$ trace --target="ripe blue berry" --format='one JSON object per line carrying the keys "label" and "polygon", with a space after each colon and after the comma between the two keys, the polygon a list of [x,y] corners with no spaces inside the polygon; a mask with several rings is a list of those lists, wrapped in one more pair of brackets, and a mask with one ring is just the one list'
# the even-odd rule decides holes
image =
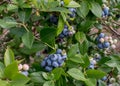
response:
{"label": "ripe blue berry", "polygon": [[100,33],[98,37],[100,38],[104,38],[105,36],[105,34],[104,33]]}
{"label": "ripe blue berry", "polygon": [[49,66],[46,66],[45,69],[46,71],[50,72],[53,68]]}
{"label": "ripe blue berry", "polygon": [[56,54],[61,54],[62,52],[62,50],[61,49],[57,49]]}
{"label": "ripe blue berry", "polygon": [[58,22],[58,17],[55,15],[51,15],[50,18],[50,22],[54,24],[57,24]]}
{"label": "ripe blue berry", "polygon": [[108,48],[110,45],[110,43],[109,42],[105,42],[103,45],[104,48]]}
{"label": "ripe blue berry", "polygon": [[104,48],[102,43],[100,43],[96,46],[100,49],[103,49]]}
{"label": "ripe blue berry", "polygon": [[108,7],[104,7],[103,9],[105,16],[108,16],[109,14],[109,8]]}
{"label": "ripe blue berry", "polygon": [[29,74],[28,71],[23,71],[20,73],[26,76],[30,75]]}
{"label": "ripe blue berry", "polygon": [[46,61],[44,59],[41,63],[41,67],[45,67],[46,63]]}
{"label": "ripe blue berry", "polygon": [[107,79],[107,76],[105,76],[101,79],[104,81],[108,80]]}
{"label": "ripe blue berry", "polygon": [[50,59],[49,59],[46,61],[48,66],[51,66],[52,63]]}
{"label": "ripe blue berry", "polygon": [[58,59],[58,56],[55,54],[53,54],[51,58],[52,61],[54,61]]}
{"label": "ripe blue berry", "polygon": [[53,67],[59,67],[59,65],[55,60],[52,64]]}

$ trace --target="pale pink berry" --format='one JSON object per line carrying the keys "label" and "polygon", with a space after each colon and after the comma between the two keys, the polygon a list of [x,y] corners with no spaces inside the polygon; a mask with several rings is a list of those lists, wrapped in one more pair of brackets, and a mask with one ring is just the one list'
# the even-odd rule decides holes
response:
{"label": "pale pink berry", "polygon": [[28,69],[29,71],[29,65],[28,64],[24,64],[23,66],[23,70],[27,71]]}
{"label": "pale pink berry", "polygon": [[111,47],[113,49],[117,48],[116,47],[116,45],[112,44]]}
{"label": "pale pink berry", "polygon": [[107,36],[103,39],[106,41],[108,41],[109,37]]}
{"label": "pale pink berry", "polygon": [[18,68],[19,71],[22,70],[23,67],[21,63],[20,65],[19,63]]}
{"label": "pale pink berry", "polygon": [[115,44],[118,42],[117,39],[114,39],[113,42]]}
{"label": "pale pink berry", "polygon": [[99,42],[100,41],[102,44],[104,42],[104,38],[100,38]]}

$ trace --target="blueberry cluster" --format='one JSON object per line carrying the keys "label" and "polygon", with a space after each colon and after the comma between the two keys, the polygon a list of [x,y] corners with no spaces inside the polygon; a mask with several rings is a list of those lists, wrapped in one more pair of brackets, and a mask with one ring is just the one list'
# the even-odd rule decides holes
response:
{"label": "blueberry cluster", "polygon": [[20,64],[19,63],[18,68],[19,72],[24,75],[27,76],[29,75],[28,71],[29,69],[29,65],[27,64],[22,64],[24,65]]}
{"label": "blueberry cluster", "polygon": [[116,48],[116,45],[115,44],[117,43],[117,39],[113,39],[110,35],[110,37],[106,36],[105,35],[104,33],[100,33],[96,39],[97,43],[98,43],[97,46],[99,49],[111,48],[114,49]]}
{"label": "blueberry cluster", "polygon": [[52,69],[62,66],[64,62],[67,57],[67,56],[64,50],[62,51],[61,49],[57,49],[56,53],[55,54],[51,54],[44,58],[42,62],[41,63],[41,67],[43,67],[46,71],[50,72]]}
{"label": "blueberry cluster", "polygon": [[71,29],[69,30],[67,25],[65,25],[63,30],[59,36],[61,38],[72,36],[74,33],[75,35],[75,31],[73,27],[69,28]]}
{"label": "blueberry cluster", "polygon": [[90,63],[89,67],[90,69],[94,69],[97,63],[101,58],[102,57],[98,54],[94,54],[96,55],[94,57],[90,59]]}
{"label": "blueberry cluster", "polygon": [[102,17],[105,17],[109,15],[109,7],[108,7],[104,4],[103,6]]}
{"label": "blueberry cluster", "polygon": [[75,18],[76,14],[76,9],[74,8],[69,8],[69,11],[72,13],[68,14],[70,17],[71,18]]}

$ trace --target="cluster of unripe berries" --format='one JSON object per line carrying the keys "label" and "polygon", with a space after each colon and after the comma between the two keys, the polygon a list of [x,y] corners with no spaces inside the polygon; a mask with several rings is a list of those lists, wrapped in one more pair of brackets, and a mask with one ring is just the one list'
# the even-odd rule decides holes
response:
{"label": "cluster of unripe berries", "polygon": [[106,36],[105,35],[104,33],[100,33],[96,39],[98,44],[97,45],[98,48],[101,49],[110,48],[115,49],[116,47],[115,43],[116,44],[117,43],[117,39],[113,39],[110,35],[110,37]]}
{"label": "cluster of unripe berries", "polygon": [[67,57],[65,50],[57,49],[56,53],[48,55],[48,56],[43,59],[41,63],[41,67],[43,67],[46,71],[50,72],[51,71],[55,68],[60,67],[62,66]]}
{"label": "cluster of unripe berries", "polygon": [[101,58],[101,56],[97,53],[96,53],[93,58],[90,59],[90,63],[89,67],[90,69],[94,69],[95,68],[97,63]]}
{"label": "cluster of unripe berries", "polygon": [[24,75],[27,76],[28,76],[29,72],[28,74],[29,66],[28,64],[22,64],[24,65],[20,64],[19,63],[18,68],[19,72]]}
{"label": "cluster of unripe berries", "polygon": [[106,17],[109,16],[109,7],[108,7],[104,4],[103,4],[102,17]]}
{"label": "cluster of unripe berries", "polygon": [[63,30],[59,36],[59,38],[62,38],[72,36],[74,33],[75,35],[75,32],[74,27],[71,26],[70,30],[67,25],[65,25]]}
{"label": "cluster of unripe berries", "polygon": [[105,75],[102,79],[103,82],[104,80],[106,82],[107,80],[107,86],[119,86],[120,84],[120,75],[116,75],[118,76],[116,78],[112,77],[110,78],[106,76]]}

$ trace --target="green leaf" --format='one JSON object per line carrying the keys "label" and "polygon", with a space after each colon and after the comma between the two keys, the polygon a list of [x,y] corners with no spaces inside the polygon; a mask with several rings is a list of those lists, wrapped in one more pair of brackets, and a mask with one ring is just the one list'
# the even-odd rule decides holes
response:
{"label": "green leaf", "polygon": [[77,13],[80,17],[85,18],[89,12],[88,2],[84,1],[83,0],[81,4],[80,5],[82,6],[77,9]]}
{"label": "green leaf", "polygon": [[83,55],[87,53],[89,47],[89,43],[86,39],[81,45],[79,42],[79,49],[81,54]]}
{"label": "green leaf", "polygon": [[8,4],[7,9],[9,11],[13,10],[18,9],[18,6],[13,4]]}
{"label": "green leaf", "polygon": [[30,49],[26,47],[24,47],[20,48],[20,52],[21,52],[28,55],[36,53],[37,51],[41,51],[42,50],[46,47],[45,44],[44,44],[40,42],[36,43],[33,43],[32,47],[30,48],[32,49]]}
{"label": "green leaf", "polygon": [[18,73],[18,66],[17,61],[16,61],[12,63],[5,68],[4,72],[6,77],[12,79],[13,76],[17,73]]}
{"label": "green leaf", "polygon": [[90,78],[89,78],[85,80],[85,84],[88,86],[96,86],[97,85],[96,82],[97,82],[96,79]]}
{"label": "green leaf", "polygon": [[78,44],[74,44],[74,46],[73,44],[68,52],[68,58],[71,58],[77,54],[78,48]]}
{"label": "green leaf", "polygon": [[22,11],[19,11],[18,16],[19,16],[19,20],[23,23],[27,22],[29,19],[31,15],[32,9],[31,8],[27,8]]}
{"label": "green leaf", "polygon": [[67,9],[62,7],[54,7],[56,8],[51,8],[47,11],[58,12],[69,13],[71,12]]}
{"label": "green leaf", "polygon": [[84,74],[79,70],[81,69],[73,68],[71,70],[70,68],[67,72],[70,76],[77,80],[85,81],[86,80]]}
{"label": "green leaf", "polygon": [[77,32],[75,35],[76,40],[79,42],[80,42],[81,45],[84,41],[85,41],[86,37],[84,33],[82,32]]}
{"label": "green leaf", "polygon": [[84,64],[84,62],[82,56],[78,54],[77,54],[73,57],[69,58],[70,60],[76,63],[80,63]]}
{"label": "green leaf", "polygon": [[14,19],[10,18],[3,18],[5,19],[0,19],[0,27],[7,29],[14,27],[16,27],[17,23]]}
{"label": "green leaf", "polygon": [[92,5],[91,9],[92,13],[97,17],[101,18],[102,14],[102,10],[100,5],[99,4],[95,2],[91,2],[91,7]]}
{"label": "green leaf", "polygon": [[105,82],[101,80],[98,80],[99,86],[107,86]]}
{"label": "green leaf", "polygon": [[79,5],[78,3],[74,1],[70,1],[68,5],[65,6],[68,7],[72,7],[73,8],[80,7],[80,3]]}
{"label": "green leaf", "polygon": [[45,86],[55,86],[55,85],[54,81],[47,81],[42,85]]}
{"label": "green leaf", "polygon": [[4,62],[5,66],[7,66],[15,61],[14,59],[15,59],[13,51],[8,47],[7,48],[4,55]]}
{"label": "green leaf", "polygon": [[106,75],[106,73],[102,71],[98,70],[89,69],[91,70],[87,70],[86,73],[89,78],[93,78],[100,79]]}
{"label": "green leaf", "polygon": [[0,62],[0,78],[3,78],[4,76],[4,71],[5,67],[3,63]]}
{"label": "green leaf", "polygon": [[54,75],[54,79],[57,80],[61,77],[62,74],[65,74],[64,70],[61,68],[55,68],[52,72]]}
{"label": "green leaf", "polygon": [[14,74],[14,76],[12,78],[12,80],[11,84],[15,86],[22,86],[26,84],[30,79],[22,74],[18,73]]}
{"label": "green leaf", "polygon": [[0,80],[0,86],[11,86],[8,81],[6,81]]}
{"label": "green leaf", "polygon": [[81,66],[84,66],[82,67],[87,68],[90,64],[89,58],[87,54],[86,53],[83,57],[82,55],[82,58],[84,62],[85,63],[81,63]]}
{"label": "green leaf", "polygon": [[22,37],[22,41],[26,47],[28,47],[30,50],[32,46],[34,41],[34,34],[33,36],[32,32],[29,32],[25,33]]}
{"label": "green leaf", "polygon": [[70,4],[68,3],[72,1],[70,0],[63,0],[66,5]]}
{"label": "green leaf", "polygon": [[39,83],[44,83],[45,81],[45,80],[42,75],[42,72],[33,72],[35,73],[31,73],[30,76],[32,82]]}
{"label": "green leaf", "polygon": [[56,33],[56,29],[52,28],[43,28],[40,32],[41,41],[43,42],[53,49],[55,49],[55,39]]}
{"label": "green leaf", "polygon": [[64,25],[64,21],[62,17],[63,16],[59,16],[59,18],[57,30],[57,35],[58,35],[63,31]]}
{"label": "green leaf", "polygon": [[93,21],[89,20],[84,20],[86,21],[82,21],[79,27],[79,31],[86,32],[84,33],[90,32],[88,31],[92,28],[90,27],[95,23]]}

